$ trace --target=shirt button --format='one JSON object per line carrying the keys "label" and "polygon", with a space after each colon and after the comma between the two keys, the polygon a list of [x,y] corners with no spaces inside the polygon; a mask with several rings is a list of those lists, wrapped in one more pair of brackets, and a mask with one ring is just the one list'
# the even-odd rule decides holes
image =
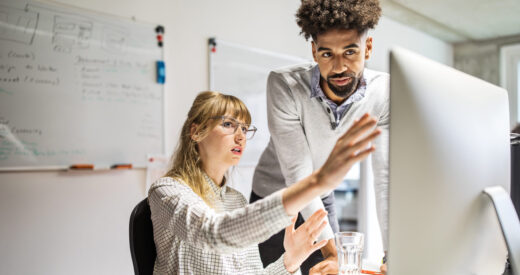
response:
{"label": "shirt button", "polygon": [[327,108],[327,111],[330,115],[331,111],[330,108]]}
{"label": "shirt button", "polygon": [[321,102],[323,102],[323,99],[320,97],[318,97],[318,100]]}

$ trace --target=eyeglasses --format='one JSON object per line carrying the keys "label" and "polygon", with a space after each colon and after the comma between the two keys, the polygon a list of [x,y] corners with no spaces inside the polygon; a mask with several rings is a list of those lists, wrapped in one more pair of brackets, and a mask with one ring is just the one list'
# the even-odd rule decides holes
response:
{"label": "eyeglasses", "polygon": [[225,116],[216,116],[218,117],[213,117],[210,119],[220,119],[222,120],[222,124],[220,124],[223,128],[227,134],[232,135],[230,134],[235,134],[239,126],[246,139],[249,139],[253,138],[254,134],[256,133],[257,129],[255,126],[241,123],[239,122],[235,119],[231,117]]}

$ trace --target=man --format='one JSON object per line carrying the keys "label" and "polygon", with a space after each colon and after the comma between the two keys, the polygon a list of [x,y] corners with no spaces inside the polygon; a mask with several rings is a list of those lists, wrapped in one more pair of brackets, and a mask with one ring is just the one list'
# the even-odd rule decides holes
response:
{"label": "man", "polygon": [[[388,74],[365,69],[365,61],[369,59],[372,52],[373,38],[367,35],[367,31],[376,25],[381,14],[381,9],[377,0],[303,0],[296,16],[301,32],[307,40],[312,37],[312,54],[317,65],[312,64],[300,65],[271,72],[268,79],[267,90],[267,101],[268,123],[271,136],[270,142],[261,157],[254,175],[251,202],[259,199],[296,182],[311,173],[325,162],[338,137],[346,131],[357,119],[367,112],[379,119],[377,126],[382,130],[382,134],[374,143],[376,150],[372,156],[378,216],[383,234],[384,244],[386,248],[387,214],[388,154],[388,131],[389,113]],[[321,249],[325,261],[318,250],[301,265],[302,274],[317,273],[337,272],[337,254],[334,243],[333,232],[337,232],[339,228],[334,209],[334,195],[330,193],[320,199],[316,199],[300,212],[298,225],[319,209],[325,208],[328,212],[329,225],[317,240],[329,239],[328,245]],[[277,259],[283,252],[283,231],[259,245],[263,264],[267,265]]]}

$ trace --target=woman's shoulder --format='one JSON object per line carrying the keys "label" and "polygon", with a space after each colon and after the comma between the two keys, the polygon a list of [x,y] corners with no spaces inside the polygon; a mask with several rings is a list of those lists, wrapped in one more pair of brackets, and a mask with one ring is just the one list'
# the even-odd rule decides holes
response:
{"label": "woman's shoulder", "polygon": [[150,189],[155,188],[162,186],[166,186],[180,184],[182,183],[182,181],[178,179],[170,177],[161,177],[151,184]]}
{"label": "woman's shoulder", "polygon": [[182,180],[170,177],[162,177],[158,179],[150,186],[148,194],[150,195],[151,194],[165,188],[170,189],[175,192],[183,193],[188,192],[192,192],[191,188],[185,184]]}
{"label": "woman's shoulder", "polygon": [[246,198],[241,192],[234,188],[230,186],[227,186],[226,188],[226,192],[228,196],[234,198],[235,201],[239,202],[240,206],[244,206],[248,204],[248,202]]}

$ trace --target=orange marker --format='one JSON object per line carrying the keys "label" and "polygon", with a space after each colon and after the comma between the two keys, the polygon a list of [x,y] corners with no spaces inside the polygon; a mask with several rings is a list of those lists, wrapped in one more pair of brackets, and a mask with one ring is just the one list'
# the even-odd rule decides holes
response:
{"label": "orange marker", "polygon": [[361,273],[364,274],[380,275],[381,275],[385,274],[379,271],[362,270],[361,270]]}
{"label": "orange marker", "polygon": [[76,165],[72,165],[68,168],[70,169],[79,170],[92,170],[94,169],[94,165],[92,164],[74,164]]}
{"label": "orange marker", "polygon": [[115,164],[111,166],[111,169],[132,169],[132,164]]}

